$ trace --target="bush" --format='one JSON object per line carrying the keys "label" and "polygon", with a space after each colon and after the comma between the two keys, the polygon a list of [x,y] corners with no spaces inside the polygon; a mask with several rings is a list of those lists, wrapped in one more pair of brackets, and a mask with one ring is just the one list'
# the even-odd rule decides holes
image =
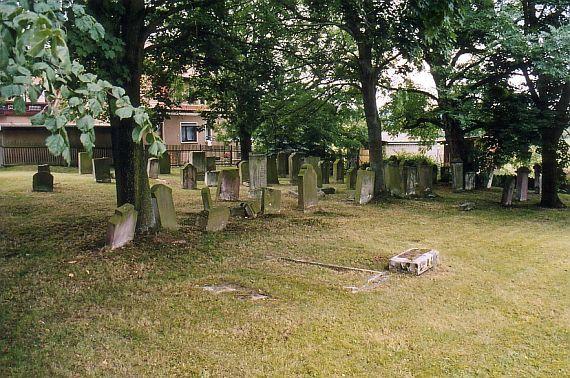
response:
{"label": "bush", "polygon": [[385,162],[396,162],[402,165],[408,166],[427,165],[432,165],[430,166],[436,165],[436,162],[431,158],[421,154],[398,153],[389,157]]}

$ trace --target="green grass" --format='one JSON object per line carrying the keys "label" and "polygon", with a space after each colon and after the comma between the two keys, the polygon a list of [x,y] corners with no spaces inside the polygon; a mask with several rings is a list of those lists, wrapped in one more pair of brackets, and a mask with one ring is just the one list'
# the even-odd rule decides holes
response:
{"label": "green grass", "polygon": [[[107,221],[114,211],[115,185],[93,183],[91,177],[77,175],[74,169],[55,168],[55,193],[31,193],[32,167],[0,169],[0,376],[172,376],[280,376],[303,375],[328,376],[435,376],[449,375],[570,376],[570,211],[538,209],[538,197],[507,210],[499,206],[499,190],[454,194],[441,187],[435,200],[393,200],[359,207],[347,201],[343,185],[339,185],[340,193],[323,200],[316,211],[304,214],[294,209],[296,200],[284,191],[283,215],[250,220],[232,219],[226,232],[205,234],[194,227],[195,214],[201,210],[200,192],[179,189],[178,170],[163,178],[173,187],[179,222],[184,225],[179,231],[148,236],[125,248],[111,252],[102,251]],[[409,247],[433,247],[441,252],[442,265],[420,277],[393,275],[375,291],[352,294],[343,287],[364,285],[369,275],[284,262],[274,257],[286,256],[373,269],[385,269],[388,258]],[[199,287],[208,284],[232,284],[243,288],[237,293],[210,294]],[[460,212],[456,205],[464,200],[476,201],[476,211]],[[252,292],[268,294],[271,299],[254,301],[245,295]],[[562,196],[568,205],[570,196]]]}

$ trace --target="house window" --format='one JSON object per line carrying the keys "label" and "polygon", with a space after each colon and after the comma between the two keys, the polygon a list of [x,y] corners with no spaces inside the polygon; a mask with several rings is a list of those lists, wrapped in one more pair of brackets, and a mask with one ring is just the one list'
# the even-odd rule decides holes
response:
{"label": "house window", "polygon": [[191,122],[181,122],[180,125],[180,138],[182,143],[187,142],[196,142],[197,140],[197,123]]}

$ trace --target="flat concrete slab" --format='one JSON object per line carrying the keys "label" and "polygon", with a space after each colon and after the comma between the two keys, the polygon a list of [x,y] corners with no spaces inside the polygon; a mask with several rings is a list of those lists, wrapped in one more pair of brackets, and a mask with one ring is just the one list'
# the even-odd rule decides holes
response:
{"label": "flat concrete slab", "polygon": [[431,269],[437,265],[439,258],[439,252],[435,250],[419,248],[411,248],[393,257],[389,261],[389,270],[393,272],[398,272],[411,273],[417,275],[419,275]]}

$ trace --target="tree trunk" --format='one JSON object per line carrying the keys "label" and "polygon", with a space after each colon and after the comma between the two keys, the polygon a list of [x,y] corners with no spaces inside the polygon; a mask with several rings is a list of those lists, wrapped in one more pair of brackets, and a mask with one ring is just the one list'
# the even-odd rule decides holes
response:
{"label": "tree trunk", "polygon": [[369,151],[370,167],[375,173],[375,177],[374,192],[376,197],[380,196],[384,189],[382,141],[381,128],[379,119],[376,99],[377,85],[377,78],[372,63],[372,51],[371,46],[364,44],[359,44],[359,68],[361,91],[363,98],[363,103],[368,133]]}
{"label": "tree trunk", "polygon": [[245,126],[240,126],[239,133],[239,140],[240,146],[241,160],[249,160],[249,157],[252,147],[251,133],[249,132]]}
{"label": "tree trunk", "polygon": [[542,140],[542,192],[540,206],[550,208],[561,208],[565,206],[560,199],[557,192],[558,188],[558,145],[563,129],[558,130],[554,128],[549,128],[543,131]]}
{"label": "tree trunk", "polygon": [[469,149],[466,142],[465,138],[465,134],[461,127],[457,124],[451,120],[446,120],[448,121],[444,121],[448,126],[444,129],[445,137],[450,149],[450,161],[459,159],[466,165],[470,165]]}

